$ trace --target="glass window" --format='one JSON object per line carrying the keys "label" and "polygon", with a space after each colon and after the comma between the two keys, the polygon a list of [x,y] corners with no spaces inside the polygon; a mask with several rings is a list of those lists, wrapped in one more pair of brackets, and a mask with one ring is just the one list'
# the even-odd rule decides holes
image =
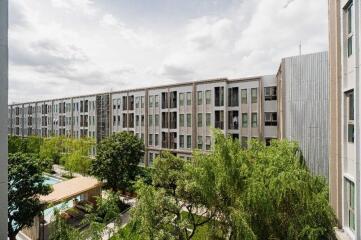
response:
{"label": "glass window", "polygon": [[180,106],[184,106],[184,93],[180,93],[179,96],[179,104]]}
{"label": "glass window", "polygon": [[202,136],[198,136],[197,139],[198,150],[199,149],[203,149],[203,137]]}
{"label": "glass window", "polygon": [[353,143],[354,143],[355,132],[354,127],[354,94],[353,90],[350,92],[346,93],[345,100],[346,98],[347,108],[347,119],[348,119],[347,124],[348,132],[347,130],[348,138],[348,142]]}
{"label": "glass window", "polygon": [[248,126],[248,114],[246,113],[242,113],[242,128],[247,128]]}
{"label": "glass window", "polygon": [[155,95],[155,107],[159,107],[159,95]]}
{"label": "glass window", "polygon": [[206,90],[205,92],[206,100],[206,104],[211,104],[211,90]]}
{"label": "glass window", "polygon": [[265,101],[268,101],[277,100],[277,88],[275,87],[266,87],[264,88],[265,94]]}
{"label": "glass window", "polygon": [[149,96],[149,107],[153,107],[154,97],[155,96]]}
{"label": "glass window", "polygon": [[191,114],[187,114],[187,127],[192,127],[192,119]]}
{"label": "glass window", "polygon": [[206,126],[209,127],[211,126],[211,113],[206,113]]}
{"label": "glass window", "polygon": [[241,92],[241,103],[243,104],[247,104],[247,89],[242,89]]}
{"label": "glass window", "polygon": [[150,146],[153,145],[153,134],[149,134],[149,136],[148,141]]}
{"label": "glass window", "polygon": [[251,103],[257,103],[258,94],[257,89],[258,88],[252,88],[251,91]]}
{"label": "glass window", "polygon": [[187,104],[189,107],[192,103],[192,96],[191,92],[188,92],[187,95]]}
{"label": "glass window", "polygon": [[155,114],[155,126],[158,127],[159,127],[159,114]]}
{"label": "glass window", "polygon": [[184,127],[184,122],[185,118],[184,120],[184,114],[180,114],[179,117],[180,124],[179,122],[180,126],[180,127]]}
{"label": "glass window", "polygon": [[179,146],[180,148],[184,148],[184,135],[180,135],[179,138]]}
{"label": "glass window", "polygon": [[192,146],[192,139],[191,135],[187,135],[187,147],[189,150]]}
{"label": "glass window", "polygon": [[258,124],[257,121],[258,123],[257,118],[257,113],[252,113],[252,128],[256,128],[258,125]]}
{"label": "glass window", "polygon": [[159,135],[157,134],[155,134],[155,146],[158,146],[159,144]]}
{"label": "glass window", "polygon": [[203,101],[202,96],[202,91],[198,91],[197,94],[197,103],[198,105],[202,105],[202,101],[203,103],[202,99]]}
{"label": "glass window", "polygon": [[346,213],[346,223],[349,228],[354,231],[355,229],[355,190],[354,183],[348,179],[346,177],[345,182],[345,191],[346,197],[345,195]]}
{"label": "glass window", "polygon": [[277,126],[277,112],[266,112],[265,115],[265,126]]}
{"label": "glass window", "polygon": [[202,127],[203,123],[202,120],[203,114],[202,113],[198,113],[197,121],[198,123],[198,127]]}

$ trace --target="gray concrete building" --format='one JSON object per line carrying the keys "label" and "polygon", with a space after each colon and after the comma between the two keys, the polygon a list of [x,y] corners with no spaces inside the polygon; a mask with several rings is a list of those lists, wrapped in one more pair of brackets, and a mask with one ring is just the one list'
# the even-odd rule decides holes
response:
{"label": "gray concrete building", "polygon": [[330,143],[329,150],[330,200],[339,220],[338,224],[339,230],[337,232],[339,239],[361,239],[361,198],[360,179],[361,175],[360,156],[361,149],[360,122],[360,79],[360,46],[361,42],[360,29],[360,25],[361,21],[360,16],[360,0],[329,0],[329,30],[330,76],[330,82],[329,89],[331,98],[330,99]]}
{"label": "gray concrete building", "polygon": [[0,0],[0,239],[7,239],[7,191],[8,186],[7,183],[7,151],[8,153],[7,144],[7,127],[8,120],[6,116],[8,99],[8,0]]}
{"label": "gray concrete building", "polygon": [[[263,76],[259,77],[236,79],[217,79],[192,82],[147,88],[135,89],[91,95],[16,104],[10,105],[8,109],[9,126],[8,134],[23,137],[34,135],[45,137],[56,135],[79,138],[87,136],[96,139],[97,142],[113,133],[124,131],[131,132],[143,140],[146,147],[145,161],[140,164],[151,165],[155,157],[163,150],[168,150],[183,158],[190,158],[193,149],[199,149],[205,151],[211,150],[212,142],[212,128],[217,128],[239,140],[241,145],[246,145],[251,138],[258,138],[263,139],[267,142],[277,137],[277,89],[275,76]],[[91,154],[95,154],[94,148]]]}
{"label": "gray concrete building", "polygon": [[329,128],[328,114],[329,108],[329,97],[328,86],[329,82],[328,61],[328,52],[323,52],[284,58],[280,66],[277,76],[277,83],[279,91],[279,108],[280,114],[278,131],[278,138],[298,141],[304,158],[311,171],[319,175],[328,176],[328,142],[329,136],[328,132]]}

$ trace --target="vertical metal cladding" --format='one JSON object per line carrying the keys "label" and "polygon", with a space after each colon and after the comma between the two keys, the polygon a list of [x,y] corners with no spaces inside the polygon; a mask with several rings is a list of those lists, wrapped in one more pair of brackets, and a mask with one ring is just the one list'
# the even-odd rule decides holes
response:
{"label": "vertical metal cladding", "polygon": [[294,140],[298,142],[302,151],[305,160],[310,170],[315,174],[324,175],[328,180],[328,146],[329,124],[328,120],[329,112],[329,88],[328,55],[327,51],[319,53],[297,56],[284,59],[284,89],[283,89],[285,112],[286,116],[285,121],[285,128],[284,137],[290,140]]}

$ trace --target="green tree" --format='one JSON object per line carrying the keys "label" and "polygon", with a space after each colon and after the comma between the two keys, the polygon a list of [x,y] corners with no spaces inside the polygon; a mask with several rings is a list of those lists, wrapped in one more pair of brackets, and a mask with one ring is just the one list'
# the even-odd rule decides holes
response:
{"label": "green tree", "polygon": [[57,210],[54,214],[54,219],[52,223],[50,225],[50,231],[49,240],[78,240],[82,239],[81,236],[80,232],[76,229],[67,224],[58,211]]}
{"label": "green tree", "polygon": [[50,193],[51,189],[48,185],[44,184],[44,178],[42,174],[42,170],[37,161],[32,158],[28,155],[21,153],[17,153],[15,154],[9,154],[8,183],[8,236],[10,240],[14,240],[21,229],[32,225],[34,217],[40,214],[44,206],[39,200],[39,195],[45,195]]}
{"label": "green tree", "polygon": [[106,185],[112,189],[115,192],[129,188],[136,177],[138,173],[138,164],[144,155],[144,146],[143,142],[132,134],[125,132],[121,132],[113,135],[101,141],[101,142],[97,147],[97,153],[96,158],[91,165],[91,174],[102,180],[106,180]]}
{"label": "green tree", "polygon": [[61,158],[64,151],[64,143],[66,139],[66,138],[62,136],[57,136],[59,137],[52,137],[44,139],[43,143],[40,147],[39,156],[42,161],[46,161],[50,162],[54,164],[59,164]]}
{"label": "green tree", "polygon": [[[114,234],[115,227],[120,227],[121,223],[120,212],[121,214],[121,207],[123,204],[119,198],[118,194],[114,193],[109,193],[105,198],[99,197],[96,200],[96,206],[88,206],[89,213],[85,215],[85,217],[82,223],[88,226],[82,233],[84,239],[94,240],[101,239],[106,232],[110,236]],[[114,228],[108,228],[107,226],[110,222],[114,222]]]}
{"label": "green tree", "polygon": [[64,154],[62,155],[61,160],[64,164],[65,169],[69,171],[71,176],[74,171],[80,173],[84,175],[89,173],[90,166],[92,160],[89,154],[91,147],[95,145],[94,139],[88,138],[83,138],[79,139],[69,138],[64,140],[64,147],[66,150]]}
{"label": "green tree", "polygon": [[8,139],[8,147],[9,153],[16,153],[18,152],[35,154],[39,154],[40,150],[40,146],[42,145],[43,141],[43,139],[39,137],[35,136],[24,137],[13,136],[9,136]]}
{"label": "green tree", "polygon": [[192,162],[186,162],[170,154],[163,155],[155,161],[152,173],[153,185],[147,185],[142,182],[138,183],[138,202],[132,213],[132,218],[129,229],[135,234],[140,235],[142,239],[192,239],[197,231],[197,224],[202,224],[205,220],[209,228],[208,234],[201,239],[315,239],[335,239],[333,228],[335,221],[335,217],[331,208],[328,203],[328,189],[324,179],[310,173],[300,158],[301,154],[296,143],[285,141],[273,141],[270,147],[266,147],[262,142],[252,141],[249,149],[241,149],[239,142],[225,137],[221,132],[215,132],[215,145],[212,153],[206,154],[198,152],[193,153],[193,158]]}
{"label": "green tree", "polygon": [[187,167],[189,163],[167,152],[161,154],[161,157],[156,159],[154,163],[154,168],[152,172],[153,186],[144,184],[143,182],[138,182],[138,201],[136,206],[132,213],[132,220],[131,224],[136,233],[143,239],[192,239],[198,228],[212,220],[215,215],[213,209],[204,207],[205,200],[200,190],[192,185],[193,183],[186,171]]}

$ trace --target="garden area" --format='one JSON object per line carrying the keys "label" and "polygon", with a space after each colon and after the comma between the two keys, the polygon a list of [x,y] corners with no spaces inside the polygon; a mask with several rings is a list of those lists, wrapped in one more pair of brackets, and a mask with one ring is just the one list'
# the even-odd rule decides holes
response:
{"label": "garden area", "polygon": [[[49,238],[59,240],[91,239],[134,240],[173,239],[177,240],[232,239],[335,239],[333,228],[336,223],[335,216],[328,202],[328,189],[326,181],[321,177],[312,175],[304,164],[297,144],[293,142],[274,140],[269,147],[256,140],[250,141],[248,149],[243,149],[237,140],[225,136],[220,132],[214,131],[214,147],[211,152],[205,153],[195,150],[191,161],[180,158],[169,152],[163,151],[150,169],[137,166],[144,155],[144,144],[134,136],[124,132],[112,135],[98,144],[96,157],[90,157],[87,149],[95,143],[89,143],[87,139],[74,140],[51,138],[43,140],[34,138],[26,144],[19,144],[22,153],[10,153],[10,169],[14,168],[14,174],[9,174],[9,182],[13,183],[24,181],[19,179],[10,181],[10,176],[23,176],[19,172],[18,165],[23,170],[34,164],[38,170],[28,174],[36,177],[37,181],[30,184],[35,187],[29,194],[48,195],[53,189],[44,183],[44,172],[52,172],[53,164],[61,164],[68,173],[68,178],[80,175],[95,178],[102,183],[102,193],[95,199],[94,204],[85,204],[82,209],[84,213],[83,219],[77,227],[70,224],[63,211],[55,212]],[[27,207],[33,207],[32,216],[41,212],[41,202],[34,201],[30,206],[19,200],[9,212],[9,224],[19,227],[19,216]],[[29,220],[20,226],[27,227],[34,223]],[[20,188],[22,183],[18,183],[16,189]],[[78,142],[73,146],[68,142]],[[31,152],[30,149],[39,149]]]}

